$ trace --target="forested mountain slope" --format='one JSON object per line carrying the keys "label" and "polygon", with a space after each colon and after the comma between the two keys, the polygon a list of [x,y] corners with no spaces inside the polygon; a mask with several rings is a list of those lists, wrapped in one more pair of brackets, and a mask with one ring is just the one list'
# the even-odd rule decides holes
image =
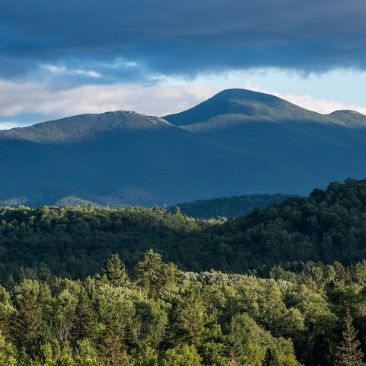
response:
{"label": "forested mountain slope", "polygon": [[178,209],[185,215],[196,218],[202,218],[206,219],[211,218],[225,217],[230,218],[247,215],[255,208],[264,208],[273,204],[278,204],[290,197],[288,195],[280,194],[275,194],[271,195],[265,194],[260,195],[250,195],[229,197],[217,198],[206,200],[200,200],[192,202],[181,203],[174,206],[169,207],[168,211],[173,212]]}
{"label": "forested mountain slope", "polygon": [[20,208],[5,208],[0,210],[0,250],[2,257],[0,264],[0,278],[5,280],[12,274],[17,277],[29,268],[47,272],[48,268],[56,274],[83,278],[95,272],[111,254],[117,252],[123,257],[128,268],[132,267],[145,250],[152,248],[184,269],[197,271],[215,269],[241,273],[253,270],[260,274],[267,274],[270,267],[279,264],[297,267],[301,262],[316,261],[327,263],[339,262],[350,264],[366,258],[366,232],[364,223],[366,218],[366,181],[348,180],[345,184],[333,183],[325,190],[314,190],[308,198],[291,198],[279,205],[257,210],[245,217],[228,220],[200,220],[187,217],[178,212],[168,213],[158,208],[154,209],[107,209],[90,206],[74,207],[45,207],[41,209]]}

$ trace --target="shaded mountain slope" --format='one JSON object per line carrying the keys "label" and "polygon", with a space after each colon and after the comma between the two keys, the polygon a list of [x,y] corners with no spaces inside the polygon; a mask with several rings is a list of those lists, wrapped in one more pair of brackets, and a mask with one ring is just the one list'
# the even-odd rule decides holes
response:
{"label": "shaded mountain slope", "polygon": [[162,118],[147,116],[133,112],[116,111],[95,115],[81,115],[43,123],[30,127],[0,131],[0,170],[2,174],[0,185],[0,203],[5,204],[25,203],[31,205],[53,204],[59,202],[92,202],[103,205],[171,205],[176,203],[216,197],[266,193],[307,194],[314,186],[323,186],[332,180],[342,180],[348,177],[362,178],[366,176],[366,166],[363,161],[366,154],[366,116],[350,111],[338,111],[326,116],[312,112],[271,95],[243,90],[234,89],[224,91],[188,111]]}
{"label": "shaded mountain slope", "polygon": [[[280,184],[274,184],[273,190],[287,185],[285,177],[291,178],[285,167],[275,168],[272,163],[244,152],[234,155],[229,148],[207,138],[190,133],[156,118],[151,123],[151,118],[138,115],[136,128],[136,114],[123,113],[123,125],[117,120],[113,123],[103,124],[96,133],[94,121],[80,126],[79,121],[89,118],[79,116],[65,120],[46,123],[29,128],[7,131],[2,133],[0,144],[0,152],[4,158],[0,162],[0,169],[6,173],[1,183],[0,199],[4,203],[21,202],[32,205],[51,204],[70,196],[104,205],[143,205],[168,204],[187,199],[192,200],[198,197],[209,197],[221,195],[223,191],[233,194],[241,193],[244,185],[249,192],[254,193],[266,188],[262,178],[262,172],[266,171],[269,177],[275,179],[280,169],[283,178]],[[77,132],[73,133],[73,125],[77,125]]]}
{"label": "shaded mountain slope", "polygon": [[[362,178],[366,176],[364,161],[366,154],[366,116],[352,111],[338,111],[328,115],[323,115],[301,108],[274,96],[245,90],[232,89],[224,91],[188,111],[165,117],[171,123],[181,125],[185,130],[210,139],[229,147],[237,153],[242,152],[250,153],[257,157],[287,168],[293,176],[301,177],[296,184],[310,186],[323,186],[330,180],[340,180],[350,177]],[[295,189],[287,193],[305,193]]]}
{"label": "shaded mountain slope", "polygon": [[[289,121],[293,122],[304,121],[320,123],[336,123],[343,125],[348,122],[342,119],[334,118],[330,115],[326,116],[297,106],[285,100],[275,96],[263,93],[242,89],[229,89],[221,92],[209,99],[192,108],[177,114],[168,115],[163,118],[178,126],[183,126],[202,123],[203,122],[207,125],[208,120],[211,127],[223,128],[238,121],[261,121],[284,122]],[[364,121],[366,127],[366,117]]]}
{"label": "shaded mountain slope", "polygon": [[120,131],[129,130],[137,131],[140,130],[155,130],[168,127],[171,125],[166,121],[158,117],[146,116],[135,112],[118,111],[114,112],[108,112],[100,114],[85,114],[42,123],[27,127],[8,130],[0,132],[0,138],[4,138],[28,141],[42,143],[69,143],[92,139],[101,135]]}
{"label": "shaded mountain slope", "polygon": [[279,204],[289,198],[289,195],[279,194],[260,194],[258,195],[251,195],[228,197],[217,198],[206,200],[199,200],[191,202],[182,203],[169,207],[169,212],[174,212],[178,210],[184,214],[191,217],[204,219],[221,217],[232,218],[246,215],[257,208],[264,208],[274,204]]}

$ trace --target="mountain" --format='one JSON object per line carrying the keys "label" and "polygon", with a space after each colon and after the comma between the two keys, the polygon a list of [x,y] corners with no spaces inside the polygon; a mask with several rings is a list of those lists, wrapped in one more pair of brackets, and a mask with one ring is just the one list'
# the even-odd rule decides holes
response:
{"label": "mountain", "polygon": [[280,194],[259,194],[257,195],[249,195],[229,197],[217,198],[205,200],[198,200],[191,202],[181,203],[168,208],[168,212],[175,212],[178,210],[187,216],[191,217],[204,219],[225,217],[230,218],[242,216],[249,214],[255,209],[264,208],[274,204],[280,204],[291,196]]}
{"label": "mountain", "polygon": [[[234,156],[230,149],[211,140],[181,129],[160,118],[146,116],[132,112],[117,111],[96,115],[83,115],[0,132],[1,171],[6,172],[0,183],[0,199],[3,205],[12,204],[42,205],[73,201],[77,203],[86,201],[104,205],[141,205],[172,204],[180,201],[219,196],[224,192],[231,194],[240,193],[248,181],[247,188],[252,191],[257,186],[262,189],[259,172],[266,170],[270,176],[277,173],[265,160],[243,154]],[[236,175],[236,182],[231,180]]]}
{"label": "mountain", "polygon": [[229,89],[221,92],[206,101],[194,107],[183,112],[162,117],[177,126],[183,126],[203,123],[199,127],[224,128],[241,121],[270,121],[274,122],[299,121],[313,121],[326,123],[330,122],[326,116],[304,109],[275,96],[243,89]]}
{"label": "mountain", "polygon": [[[303,194],[310,191],[310,187],[325,186],[329,180],[342,180],[348,177],[363,178],[366,174],[364,159],[366,152],[366,116],[352,111],[338,111],[328,115],[323,115],[304,109],[277,97],[261,93],[237,89],[224,91],[193,108],[178,114],[166,116],[163,118],[187,131],[214,141],[231,149],[234,154],[248,154],[264,160],[273,166],[285,168],[288,179],[287,191],[281,187],[277,192]],[[268,186],[266,190],[262,191],[272,193],[271,184],[276,183],[279,176],[270,181],[263,171],[263,180],[267,180]]]}
{"label": "mountain", "polygon": [[135,112],[116,111],[118,112],[110,112],[99,114],[86,114],[38,124],[33,126],[22,128],[16,128],[1,132],[0,138],[26,141],[40,143],[68,143],[79,142],[92,139],[104,134],[106,134],[124,131],[154,130],[171,127],[169,123],[161,118],[142,115]]}
{"label": "mountain", "polygon": [[128,205],[172,205],[177,203],[217,197],[267,193],[306,194],[315,186],[324,187],[330,180],[342,180],[348,177],[363,178],[366,174],[364,159],[366,152],[366,117],[353,111],[339,111],[325,116],[299,107],[275,96],[245,90],[233,89],[224,91],[188,111],[162,118],[147,116],[133,112],[118,111],[99,114],[81,115],[0,132],[0,170],[3,174],[0,183],[0,204],[9,205],[25,204],[34,206],[67,202],[81,203],[90,202],[107,206]]}

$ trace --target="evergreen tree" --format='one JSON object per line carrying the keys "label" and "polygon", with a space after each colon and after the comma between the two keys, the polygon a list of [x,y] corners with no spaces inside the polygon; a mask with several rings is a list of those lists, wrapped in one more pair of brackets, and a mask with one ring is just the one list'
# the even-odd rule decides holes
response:
{"label": "evergreen tree", "polygon": [[88,296],[84,290],[80,294],[78,303],[75,311],[75,315],[73,323],[71,330],[71,342],[74,347],[79,340],[88,339],[93,339],[95,330],[95,319],[92,307]]}
{"label": "evergreen tree", "polygon": [[43,327],[42,308],[39,299],[39,284],[37,281],[25,280],[16,288],[16,311],[11,314],[10,319],[10,337],[18,349],[24,349],[28,354],[33,355],[37,353],[42,342],[42,337],[45,330]]}
{"label": "evergreen tree", "polygon": [[125,266],[122,262],[118,254],[113,254],[108,261],[106,265],[106,267],[104,271],[110,283],[114,286],[124,286],[127,284],[128,280],[128,276],[126,271]]}
{"label": "evergreen tree", "polygon": [[361,366],[365,365],[363,361],[364,356],[362,351],[360,347],[360,342],[357,338],[358,333],[352,324],[353,320],[349,310],[348,310],[345,317],[344,322],[345,327],[342,336],[342,340],[337,348],[336,361],[336,365],[341,366]]}
{"label": "evergreen tree", "polygon": [[138,262],[135,269],[137,278],[137,283],[142,287],[148,290],[157,291],[163,287],[166,283],[166,276],[165,265],[163,262],[160,254],[156,253],[151,249],[146,251],[143,259]]}

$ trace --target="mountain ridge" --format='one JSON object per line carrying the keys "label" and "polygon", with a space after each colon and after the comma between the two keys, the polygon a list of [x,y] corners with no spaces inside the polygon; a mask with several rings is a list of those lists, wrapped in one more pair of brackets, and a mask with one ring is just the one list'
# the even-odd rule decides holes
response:
{"label": "mountain ridge", "polygon": [[80,141],[86,138],[102,133],[119,130],[138,129],[146,129],[162,127],[175,127],[168,122],[158,117],[145,115],[132,111],[125,111],[119,110],[112,112],[106,112],[98,114],[82,114],[44,122],[30,126],[13,128],[14,129],[0,131],[0,138],[9,138],[32,141],[33,142],[61,142]]}
{"label": "mountain ridge", "polygon": [[6,172],[0,182],[0,202],[20,202],[34,206],[67,201],[88,202],[109,206],[140,205],[144,206],[167,205],[217,197],[280,193],[294,195],[305,195],[315,186],[324,187],[328,181],[341,180],[351,177],[360,179],[366,176],[364,158],[366,151],[366,117],[360,114],[342,111],[334,112],[331,117],[307,110],[274,96],[251,91],[235,89],[224,91],[191,109],[180,113],[178,123],[173,114],[164,118],[143,115],[135,112],[121,111],[81,115],[46,122],[29,127],[0,131],[0,171]]}
{"label": "mountain ridge", "polygon": [[[190,126],[194,129],[193,124],[214,123],[218,116],[226,116],[231,115],[238,119],[251,121],[255,120],[276,122],[297,121],[303,121],[329,124],[333,123],[347,126],[352,118],[357,118],[357,126],[366,126],[366,117],[360,113],[355,111],[339,111],[335,111],[329,114],[322,114],[296,105],[286,100],[274,95],[242,89],[228,89],[220,92],[212,97],[185,111],[178,113],[168,115],[161,117],[180,127]],[[341,112],[347,119],[338,118]],[[354,126],[356,123],[352,123],[348,126]]]}

